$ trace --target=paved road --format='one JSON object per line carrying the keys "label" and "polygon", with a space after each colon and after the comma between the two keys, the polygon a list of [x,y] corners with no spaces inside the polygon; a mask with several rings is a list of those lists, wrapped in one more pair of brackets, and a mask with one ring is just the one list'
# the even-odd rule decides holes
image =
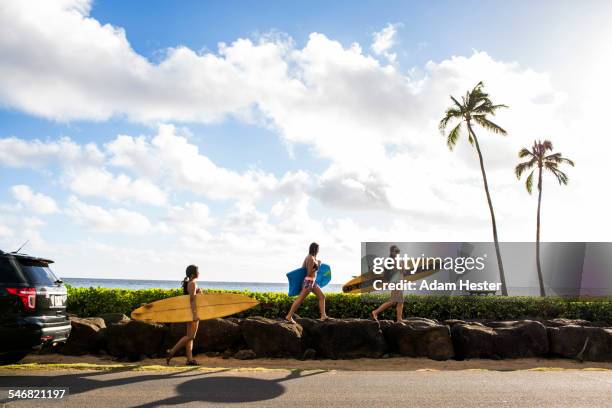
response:
{"label": "paved road", "polygon": [[67,401],[50,404],[38,404],[27,401],[9,402],[5,407],[38,406],[56,407],[63,406],[95,408],[100,407],[148,407],[185,405],[190,406],[219,406],[236,405],[271,407],[427,407],[489,407],[493,406],[522,407],[610,407],[612,403],[612,371],[576,371],[539,372],[521,371],[500,372],[492,371],[389,372],[325,371],[294,372],[280,371],[252,372],[231,371],[210,373],[200,371],[172,372],[117,371],[111,372],[58,371],[54,372],[26,371],[0,371],[0,386],[62,386],[70,388],[70,396]]}

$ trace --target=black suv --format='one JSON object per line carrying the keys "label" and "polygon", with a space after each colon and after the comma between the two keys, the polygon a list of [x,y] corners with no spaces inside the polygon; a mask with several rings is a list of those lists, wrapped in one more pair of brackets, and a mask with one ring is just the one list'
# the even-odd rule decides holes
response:
{"label": "black suv", "polygon": [[56,277],[49,267],[53,261],[46,259],[38,258],[16,253],[6,253],[0,250],[0,364],[9,364],[17,362],[27,355],[30,351],[47,346],[52,346],[66,341],[70,333],[71,327],[66,311],[67,291],[61,280]]}

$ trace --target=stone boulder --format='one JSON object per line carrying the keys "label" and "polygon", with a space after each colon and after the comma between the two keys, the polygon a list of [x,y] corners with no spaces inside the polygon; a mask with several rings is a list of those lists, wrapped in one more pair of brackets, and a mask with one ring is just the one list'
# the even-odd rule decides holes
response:
{"label": "stone boulder", "polygon": [[244,350],[240,350],[234,354],[233,358],[240,360],[249,360],[257,358],[257,357],[256,353],[252,350],[248,349],[242,349]]}
{"label": "stone boulder", "polygon": [[466,322],[466,321],[458,319],[446,319],[448,320],[444,320],[443,323],[451,328],[455,325],[458,324],[464,324],[469,322]]}
{"label": "stone boulder", "polygon": [[428,319],[411,318],[400,323],[394,323],[386,328],[384,332],[387,343],[391,350],[405,356],[416,357],[425,357],[437,360],[448,360],[454,356],[453,344],[451,339],[449,326],[440,324],[436,321]]}
{"label": "stone boulder", "polygon": [[89,353],[97,353],[104,345],[104,333],[106,329],[106,325],[103,319],[95,317],[85,318],[70,316],[71,332],[66,344],[62,346],[59,350],[62,354],[75,355],[81,355]]}
{"label": "stone boulder", "polygon": [[126,358],[132,361],[138,360],[145,356],[163,355],[165,351],[163,347],[164,343],[164,339],[168,330],[164,325],[134,320],[117,323],[108,327],[106,333],[106,345],[108,353],[113,356],[122,358]]}
{"label": "stone boulder", "polygon": [[345,359],[365,357],[377,358],[382,356],[387,350],[387,345],[380,324],[374,320],[354,319],[331,319],[324,321],[303,318],[296,321],[304,328],[305,345],[316,350],[316,357],[336,359]]}
{"label": "stone boulder", "polygon": [[546,320],[542,323],[548,327],[558,327],[571,325],[580,326],[591,326],[594,324],[586,320],[578,319],[556,318],[554,319]]}
{"label": "stone boulder", "polygon": [[568,358],[575,358],[579,360],[594,361],[612,361],[612,328],[580,326],[576,325],[567,325],[558,327],[548,327],[547,331],[550,344],[550,351],[552,355]]}
{"label": "stone boulder", "polygon": [[302,339],[303,329],[300,325],[290,323],[284,320],[279,319],[275,320],[261,317],[250,317],[240,321],[240,328],[244,339],[248,347],[254,351],[257,356],[278,357],[300,357],[302,353]]}
{"label": "stone boulder", "polygon": [[500,358],[494,351],[493,344],[493,338],[496,334],[494,329],[475,322],[473,323],[458,323],[453,325],[451,329],[451,337],[456,358],[460,360],[467,358]]}
{"label": "stone boulder", "polygon": [[451,335],[455,353],[456,359],[485,358],[499,359],[510,358],[544,357],[549,351],[548,339],[545,327],[539,322],[527,320],[520,321],[496,322],[488,322],[486,326],[480,323],[460,323],[452,326]]}
{"label": "stone boulder", "polygon": [[[238,349],[242,342],[242,337],[239,324],[231,320],[218,318],[214,319],[204,320],[200,321],[193,347],[194,353],[207,352],[213,352],[215,351],[222,352],[228,349]],[[169,331],[165,341],[165,348],[168,349],[173,347],[178,340],[186,334],[186,324],[182,323],[169,324]],[[184,349],[177,351],[177,355],[184,355]]]}
{"label": "stone boulder", "polygon": [[98,316],[98,317],[103,319],[107,327],[111,325],[117,323],[126,322],[131,319],[123,313],[106,313]]}

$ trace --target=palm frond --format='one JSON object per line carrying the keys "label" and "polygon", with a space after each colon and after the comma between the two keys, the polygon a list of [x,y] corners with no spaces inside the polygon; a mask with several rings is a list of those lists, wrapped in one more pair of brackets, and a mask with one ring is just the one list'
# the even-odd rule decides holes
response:
{"label": "palm frond", "polygon": [[474,115],[473,118],[480,126],[492,132],[498,134],[505,135],[507,134],[506,130],[502,128],[498,125],[489,120],[484,116],[486,115]]}
{"label": "palm frond", "polygon": [[552,151],[553,149],[552,141],[551,143],[549,140],[545,140],[541,145],[543,146],[543,150],[545,151],[548,150]]}
{"label": "palm frond", "polygon": [[533,153],[527,149],[525,148],[523,148],[519,151],[518,156],[520,158],[525,158],[523,157],[533,156]]}
{"label": "palm frond", "polygon": [[488,103],[484,103],[480,105],[474,109],[474,112],[478,113],[495,115],[497,110],[501,108],[508,108],[508,106],[503,104],[493,105],[489,100]]}
{"label": "palm frond", "polygon": [[567,185],[567,184],[569,180],[568,176],[565,173],[558,169],[557,165],[555,163],[547,162],[545,164],[544,162],[544,167],[553,173],[557,179],[560,185]]}
{"label": "palm frond", "polygon": [[529,175],[526,180],[526,188],[529,194],[532,194],[533,186],[533,177],[535,170],[535,168]]}
{"label": "palm frond", "polygon": [[473,111],[482,103],[487,103],[487,99],[488,95],[483,92],[483,84],[481,80],[472,90],[467,92],[465,100],[466,101],[465,106],[469,111]]}
{"label": "palm frond", "polygon": [[562,158],[564,157],[560,158],[560,163],[565,163],[573,167],[575,167],[575,162],[573,160],[566,158]]}
{"label": "palm frond", "polygon": [[450,121],[456,118],[461,118],[461,112],[460,112],[456,109],[452,108],[448,108],[445,113],[445,115],[441,121],[440,121],[438,126],[441,133],[444,134],[445,130],[448,125]]}
{"label": "palm frond", "polygon": [[544,160],[546,160],[554,162],[558,162],[558,161],[561,157],[561,153],[555,153],[544,157]]}
{"label": "palm frond", "polygon": [[544,157],[544,161],[551,162],[557,164],[562,164],[564,163],[569,165],[573,167],[575,166],[575,163],[571,160],[567,158],[562,157],[560,153],[555,153]]}
{"label": "palm frond", "polygon": [[523,173],[527,170],[531,168],[532,168],[535,163],[533,159],[529,161],[520,163],[515,167],[515,174],[518,180],[519,179],[520,179]]}
{"label": "palm frond", "polygon": [[462,104],[458,102],[456,98],[455,98],[451,95],[450,97],[461,112],[464,110],[464,106]]}
{"label": "palm frond", "polygon": [[449,133],[447,139],[447,145],[451,151],[452,150],[453,150],[456,144],[459,137],[462,123],[463,122],[459,122]]}

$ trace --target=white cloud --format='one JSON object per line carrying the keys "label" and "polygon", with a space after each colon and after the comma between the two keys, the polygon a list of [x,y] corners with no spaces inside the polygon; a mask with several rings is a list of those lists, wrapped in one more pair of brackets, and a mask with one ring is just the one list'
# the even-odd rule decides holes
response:
{"label": "white cloud", "polygon": [[4,237],[3,238],[12,236],[13,232],[8,226],[1,224],[0,225],[0,237]]}
{"label": "white cloud", "polygon": [[35,213],[40,214],[50,214],[57,213],[59,210],[55,201],[50,197],[40,193],[35,193],[28,185],[16,185],[10,188],[13,196],[19,203]]}
{"label": "white cloud", "polygon": [[69,170],[67,175],[70,190],[82,196],[106,198],[115,202],[135,202],[154,205],[162,205],[166,203],[166,194],[155,185],[146,179],[138,179],[134,180],[124,174],[120,174],[116,176],[104,169],[100,168],[87,167],[74,170]]}
{"label": "white cloud", "polygon": [[385,28],[378,32],[373,32],[373,42],[371,46],[372,49],[376,55],[382,55],[386,57],[390,62],[395,62],[397,57],[396,52],[395,54],[388,51],[395,45],[396,41],[397,29],[402,25],[398,24],[393,24],[389,23]]}
{"label": "white cloud", "polygon": [[103,25],[89,16],[92,1],[66,0],[59,2],[18,0],[3,2],[0,11],[0,50],[4,56],[0,62],[0,99],[4,104],[16,107],[30,113],[59,120],[68,120],[81,118],[102,120],[114,115],[126,114],[136,120],[163,120],[167,119],[212,121],[221,119],[227,112],[238,114],[252,104],[252,97],[237,69],[220,56],[209,54],[200,55],[185,47],[169,49],[166,58],[158,65],[154,65],[131,49],[124,30],[108,24]]}
{"label": "white cloud", "polygon": [[211,199],[229,199],[248,200],[257,199],[262,192],[275,189],[279,184],[275,176],[258,170],[249,170],[243,173],[239,173],[217,165],[208,157],[200,153],[198,146],[191,143],[174,125],[161,125],[158,129],[158,133],[151,139],[140,137],[135,138],[124,135],[107,144],[107,148],[111,154],[110,162],[115,165],[129,169],[145,177],[155,177],[163,179],[164,183],[178,190],[186,190]]}
{"label": "white cloud", "polygon": [[9,211],[0,212],[0,248],[6,252],[12,251],[16,250],[25,243],[24,252],[37,251],[44,247],[46,244],[41,232],[43,228],[47,226],[46,221],[36,216],[33,216],[24,211],[14,212],[14,208]]}
{"label": "white cloud", "polygon": [[[217,165],[207,156],[201,153],[198,146],[192,143],[185,134],[186,130],[170,125],[160,125],[156,134],[152,137],[120,135],[104,144],[103,149],[92,143],[81,145],[67,138],[56,141],[25,140],[14,137],[0,139],[0,153],[5,153],[0,159],[0,164],[12,167],[29,167],[48,170],[58,169],[60,185],[83,197],[101,198],[117,203],[133,204],[137,203],[161,206],[166,205],[169,192],[188,192],[213,200],[229,200],[256,201],[266,194],[279,195],[294,194],[307,188],[314,183],[305,171],[289,172],[278,178],[274,175],[255,168],[239,172]],[[136,176],[125,174],[122,169]]]}
{"label": "white cloud", "polygon": [[88,164],[92,165],[101,164],[104,157],[95,144],[91,144],[80,145],[68,138],[62,138],[45,142],[37,139],[33,140],[25,140],[14,137],[0,138],[0,163],[6,166],[18,168],[44,168],[50,165],[62,164],[67,165]]}
{"label": "white cloud", "polygon": [[[429,240],[490,240],[490,224],[475,151],[463,137],[455,152],[449,152],[436,126],[452,95],[459,96],[482,79],[495,102],[511,106],[494,119],[509,131],[507,138],[477,130],[487,167],[502,239],[532,240],[535,204],[512,174],[518,149],[540,137],[551,137],[560,150],[578,161],[578,168],[570,170],[571,186],[564,190],[546,180],[544,235],[557,240],[608,239],[611,225],[605,214],[612,201],[609,192],[593,182],[610,166],[592,158],[593,146],[603,152],[610,143],[599,124],[606,105],[604,88],[609,82],[610,53],[604,53],[576,72],[576,81],[587,84],[579,97],[567,93],[563,83],[553,82],[550,75],[513,62],[501,61],[482,51],[466,56],[454,56],[408,70],[400,68],[395,56],[397,25],[390,25],[375,34],[369,55],[358,43],[346,46],[320,33],[312,33],[305,44],[299,46],[285,36],[265,36],[256,40],[240,39],[219,46],[217,52],[196,52],[184,47],[169,49],[157,65],[133,51],[122,28],[101,24],[89,16],[90,1],[66,2],[3,2],[0,11],[0,101],[3,105],[55,120],[102,119],[119,116],[149,124],[220,121],[229,116],[274,131],[287,146],[302,144],[327,167],[315,175],[305,163],[304,170],[275,175],[258,168],[242,171],[222,166],[175,125],[161,125],[153,136],[120,135],[102,146],[79,144],[69,139],[25,141],[14,137],[0,139],[0,163],[11,167],[60,168],[62,184],[83,197],[108,197],[114,204],[158,204],[162,219],[152,221],[135,211],[89,205],[77,198],[70,198],[71,214],[88,227],[100,231],[162,232],[177,237],[186,248],[206,248],[200,259],[209,267],[238,272],[252,268],[253,256],[267,266],[259,269],[270,281],[270,267],[280,272],[313,240],[321,240],[325,252],[347,275],[355,272],[350,260],[359,252],[358,241],[370,239]],[[225,200],[219,211],[206,200]],[[248,254],[245,260],[230,258],[236,252]],[[577,210],[583,217],[566,217]],[[182,192],[191,196],[180,203]]]}
{"label": "white cloud", "polygon": [[209,230],[216,222],[211,216],[209,207],[206,204],[198,202],[188,202],[181,206],[175,206],[168,209],[168,213],[158,227],[162,232],[173,234],[179,237],[184,244],[189,247],[197,246],[208,241],[213,237]]}
{"label": "white cloud", "polygon": [[108,209],[99,206],[87,204],[73,196],[68,199],[68,206],[66,213],[80,223],[96,232],[125,234],[130,235],[140,235],[148,233],[152,231],[153,227],[148,218],[138,212],[127,210],[122,208]]}

